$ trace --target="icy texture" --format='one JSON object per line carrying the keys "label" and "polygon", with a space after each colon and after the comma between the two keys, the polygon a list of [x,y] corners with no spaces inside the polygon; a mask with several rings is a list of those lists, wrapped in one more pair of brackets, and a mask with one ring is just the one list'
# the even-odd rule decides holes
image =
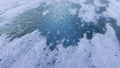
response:
{"label": "icy texture", "polygon": [[24,1],[16,0],[0,0],[0,68],[120,68],[120,35],[120,2],[119,0],[65,0],[52,0],[54,1],[48,0],[22,0]]}

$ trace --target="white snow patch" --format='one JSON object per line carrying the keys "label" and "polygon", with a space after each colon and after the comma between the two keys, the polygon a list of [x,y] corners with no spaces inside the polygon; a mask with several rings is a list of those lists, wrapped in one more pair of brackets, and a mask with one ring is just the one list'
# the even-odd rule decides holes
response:
{"label": "white snow patch", "polygon": [[44,11],[42,15],[45,16],[49,13],[49,10],[45,10],[47,11]]}

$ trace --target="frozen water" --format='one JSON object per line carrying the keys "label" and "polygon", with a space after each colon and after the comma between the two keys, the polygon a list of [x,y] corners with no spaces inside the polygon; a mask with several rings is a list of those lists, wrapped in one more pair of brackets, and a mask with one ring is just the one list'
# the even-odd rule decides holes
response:
{"label": "frozen water", "polygon": [[120,15],[119,11],[120,9],[119,4],[120,6],[120,1],[118,0],[65,0],[67,1],[61,0],[43,0],[45,1],[39,0],[26,0],[22,1],[16,0],[13,1],[9,0],[4,0],[6,1],[1,0],[0,7],[0,68],[120,68],[120,43],[119,45],[120,39],[120,30],[119,21]]}

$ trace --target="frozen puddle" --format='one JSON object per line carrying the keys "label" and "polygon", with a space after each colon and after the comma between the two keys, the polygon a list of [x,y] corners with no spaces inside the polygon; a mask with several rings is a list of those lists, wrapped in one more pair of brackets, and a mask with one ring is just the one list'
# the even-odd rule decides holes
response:
{"label": "frozen puddle", "polygon": [[[42,0],[29,1],[27,0],[18,2],[18,0],[12,1],[8,0],[4,1],[1,0],[0,7],[0,40],[0,68],[120,68],[120,48],[119,44],[120,40],[120,37],[119,12],[120,7],[115,7],[119,6],[120,2],[111,0],[112,1],[106,0],[102,1],[102,0],[95,1],[89,0],[91,1],[85,0],[66,0],[68,1],[59,0],[49,1],[51,0],[40,1]],[[111,6],[113,4],[117,4],[115,5]]]}

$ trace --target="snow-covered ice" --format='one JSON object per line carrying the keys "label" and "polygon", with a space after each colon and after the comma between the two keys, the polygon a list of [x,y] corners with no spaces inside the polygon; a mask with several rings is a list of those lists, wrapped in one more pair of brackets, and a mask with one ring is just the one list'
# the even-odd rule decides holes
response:
{"label": "snow-covered ice", "polygon": [[24,1],[16,0],[0,0],[0,68],[120,68],[120,14],[120,0],[65,0],[67,1],[61,0],[52,0],[54,1],[48,0],[22,0]]}

